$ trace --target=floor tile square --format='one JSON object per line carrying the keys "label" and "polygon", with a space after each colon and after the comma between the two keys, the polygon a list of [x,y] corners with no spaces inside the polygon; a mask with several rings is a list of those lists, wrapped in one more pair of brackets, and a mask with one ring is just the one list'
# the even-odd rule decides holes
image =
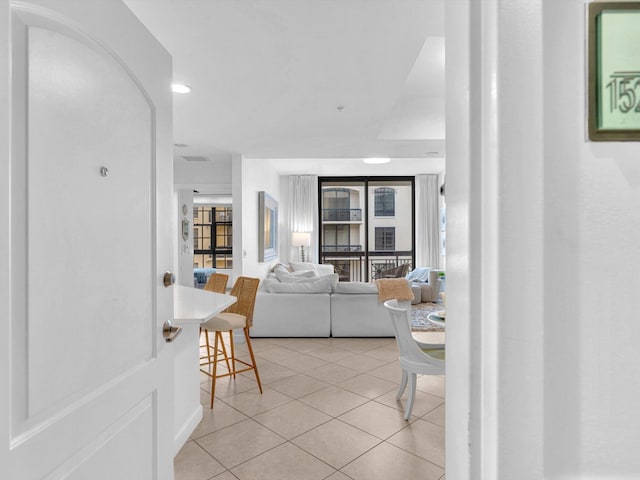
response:
{"label": "floor tile square", "polygon": [[352,356],[353,352],[346,350],[338,348],[330,348],[321,350],[309,352],[309,355],[316,357],[324,361],[329,362],[336,362],[345,358]]}
{"label": "floor tile square", "polygon": [[209,409],[209,404],[210,398],[208,393],[206,396],[206,404],[203,408],[203,418],[195,429],[191,436],[196,439],[203,436],[231,425],[247,419],[248,417],[242,413],[226,404],[221,400],[216,400],[214,404],[214,409]]}
{"label": "floor tile square", "polygon": [[269,388],[280,392],[292,398],[299,398],[329,386],[329,384],[303,374],[298,374],[293,376],[287,377],[270,384]]}
{"label": "floor tile square", "polygon": [[336,470],[293,444],[287,443],[266,452],[239,466],[232,469],[232,473],[240,480],[322,480]]}
{"label": "floor tile square", "polygon": [[441,405],[430,412],[422,416],[423,419],[430,422],[445,428],[445,404]]}
{"label": "floor tile square", "polygon": [[228,469],[232,468],[285,442],[285,439],[253,420],[249,419],[225,428],[195,440],[200,445],[214,458]]}
{"label": "floor tile square", "polygon": [[352,355],[336,362],[335,363],[357,371],[361,373],[365,373],[373,369],[386,365],[387,362],[370,357],[363,354],[352,354]]}
{"label": "floor tile square", "polygon": [[299,355],[299,353],[295,351],[281,346],[273,345],[272,348],[265,349],[256,354],[258,361],[262,360],[266,360],[270,362],[280,363],[280,361]]}
{"label": "floor tile square", "polygon": [[385,442],[364,454],[340,470],[354,480],[395,479],[405,479],[438,480],[445,473],[442,468]]}
{"label": "floor tile square", "polygon": [[400,431],[388,439],[388,442],[402,449],[419,456],[428,461],[443,467],[445,466],[445,428],[420,419],[418,419],[406,428]]}
{"label": "floor tile square", "polygon": [[192,441],[188,441],[183,447],[174,459],[174,472],[175,480],[207,480],[213,476],[225,471],[225,467],[217,461],[197,444]]}
{"label": "floor tile square", "polygon": [[364,352],[363,355],[364,355],[386,362],[390,362],[398,360],[399,354],[397,346],[394,343],[393,345],[385,346],[375,349]]}
{"label": "floor tile square", "polygon": [[[235,380],[231,376],[227,377],[219,378],[216,381],[216,398],[225,398],[240,393],[256,388],[257,384],[255,378],[249,378],[242,375],[236,375]],[[201,403],[204,405],[209,405],[211,388],[211,377],[206,377],[206,381],[201,383],[200,386],[204,393],[201,396]]]}
{"label": "floor tile square", "polygon": [[306,371],[305,374],[326,382],[328,383],[335,384],[356,376],[361,373],[357,371],[331,362],[330,364]]}
{"label": "floor tile square", "polygon": [[339,471],[326,478],[326,480],[351,480],[350,477],[347,476]]}
{"label": "floor tile square", "polygon": [[315,350],[329,347],[331,339],[329,338],[277,338],[272,340],[276,344],[301,353],[307,353]]}
{"label": "floor tile square", "polygon": [[394,361],[396,362],[391,362],[367,372],[369,374],[397,384],[399,385],[401,380],[402,374],[402,370],[400,366],[399,361]]}
{"label": "floor tile square", "polygon": [[[444,403],[444,399],[439,397],[418,391],[416,391],[412,412],[412,416],[420,417],[431,411]],[[375,399],[375,401],[399,410],[404,412],[407,403],[408,387],[407,388],[400,399],[396,400],[397,391],[395,390],[389,392]]]}
{"label": "floor tile square", "polygon": [[[228,471],[227,471],[223,473],[212,478],[211,480],[238,480],[237,477],[230,472]],[[175,480],[180,480],[176,478]]]}
{"label": "floor tile square", "polygon": [[386,439],[392,435],[407,427],[409,423],[404,419],[403,412],[385,405],[375,402],[369,402],[340,416],[338,419],[343,421],[381,439]]}
{"label": "floor tile square", "polygon": [[337,469],[341,468],[379,443],[379,439],[345,423],[338,420],[332,420],[296,438],[291,442]]}
{"label": "floor tile square", "polygon": [[334,417],[342,414],[354,408],[367,402],[369,400],[364,397],[334,386],[331,386],[315,392],[299,399],[300,401],[325,413]]}
{"label": "floor tile square", "polygon": [[281,364],[297,372],[305,372],[309,370],[327,365],[329,362],[326,361],[314,356],[306,354],[299,354],[298,352],[297,356],[292,357],[288,358],[284,361]]}
{"label": "floor tile square", "polygon": [[258,422],[289,440],[308,431],[332,419],[332,417],[299,401],[293,401],[260,414],[253,417]]}
{"label": "floor tile square", "polygon": [[339,387],[371,399],[378,397],[390,391],[397,391],[398,385],[392,382],[366,374],[363,374],[344,381],[338,384]]}
{"label": "floor tile square", "polygon": [[[258,372],[262,385],[267,385],[283,378],[297,374],[296,371],[276,363],[269,362],[263,365],[257,359]],[[257,386],[257,383],[254,370],[250,370],[241,374],[254,381],[254,386]]]}
{"label": "floor tile square", "polygon": [[262,395],[256,387],[255,389],[225,398],[224,402],[248,416],[253,416],[292,401],[291,398],[277,391],[265,388]]}
{"label": "floor tile square", "polygon": [[444,398],[445,396],[445,379],[444,375],[420,375],[417,380],[416,385],[417,390]]}
{"label": "floor tile square", "polygon": [[343,343],[339,346],[342,348],[356,353],[360,353],[391,345],[395,345],[395,338],[345,338]]}

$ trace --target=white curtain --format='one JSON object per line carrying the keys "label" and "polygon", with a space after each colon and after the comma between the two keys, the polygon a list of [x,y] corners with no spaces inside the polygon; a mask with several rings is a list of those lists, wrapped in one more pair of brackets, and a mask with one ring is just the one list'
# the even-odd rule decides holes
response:
{"label": "white curtain", "polygon": [[[307,251],[307,261],[318,262],[315,254],[318,248],[318,232],[317,228],[318,222],[318,177],[314,175],[290,175],[288,183],[288,221],[287,244],[291,246],[291,236],[292,232],[311,232],[311,241],[310,246]],[[298,252],[289,247],[290,256],[290,260],[298,260]]]}
{"label": "white curtain", "polygon": [[438,203],[438,175],[428,175],[416,175],[416,248],[416,267],[423,267],[440,268],[440,240],[439,236],[440,228],[440,223]]}

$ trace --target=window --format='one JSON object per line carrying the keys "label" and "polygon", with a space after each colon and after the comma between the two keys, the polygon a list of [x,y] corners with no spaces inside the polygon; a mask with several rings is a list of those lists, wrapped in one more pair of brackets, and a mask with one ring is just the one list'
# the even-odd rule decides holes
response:
{"label": "window", "polygon": [[323,229],[323,244],[325,251],[332,251],[336,252],[343,251],[350,251],[354,249],[358,249],[359,246],[352,246],[350,243],[350,236],[349,225],[325,225]]}
{"label": "window", "polygon": [[340,281],[371,281],[376,278],[382,264],[387,268],[406,263],[414,264],[414,242],[415,181],[414,177],[319,177],[320,259],[322,263],[331,263],[340,274]]}
{"label": "window", "polygon": [[375,216],[395,216],[395,189],[386,187],[381,187],[374,190],[374,202]]}
{"label": "window", "polygon": [[323,190],[323,197],[322,201],[323,205],[322,216],[323,221],[348,221],[352,220],[351,216],[352,212],[350,208],[350,191],[345,188],[329,188]]}
{"label": "window", "polygon": [[194,226],[194,266],[202,268],[215,268],[228,269],[232,268],[232,209],[228,207],[218,207],[204,206],[194,208],[193,222]]}
{"label": "window", "polygon": [[391,251],[395,250],[395,227],[375,227],[375,251]]}

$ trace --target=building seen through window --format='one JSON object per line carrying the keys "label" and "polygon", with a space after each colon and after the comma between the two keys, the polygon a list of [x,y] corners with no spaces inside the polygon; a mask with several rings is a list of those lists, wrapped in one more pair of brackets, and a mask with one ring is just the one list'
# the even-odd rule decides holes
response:
{"label": "building seen through window", "polygon": [[319,181],[320,195],[320,253],[321,263],[332,263],[341,281],[370,281],[381,277],[383,272],[406,263],[413,265],[414,259],[414,177],[321,177]]}

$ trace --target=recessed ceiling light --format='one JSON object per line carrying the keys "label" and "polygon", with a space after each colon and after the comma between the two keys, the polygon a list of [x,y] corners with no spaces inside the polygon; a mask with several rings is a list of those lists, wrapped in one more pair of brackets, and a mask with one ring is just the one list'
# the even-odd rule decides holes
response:
{"label": "recessed ceiling light", "polygon": [[363,162],[369,164],[382,164],[390,162],[390,158],[365,158],[364,157]]}
{"label": "recessed ceiling light", "polygon": [[174,93],[183,94],[189,93],[191,91],[191,87],[187,85],[183,84],[172,84],[172,90]]}

